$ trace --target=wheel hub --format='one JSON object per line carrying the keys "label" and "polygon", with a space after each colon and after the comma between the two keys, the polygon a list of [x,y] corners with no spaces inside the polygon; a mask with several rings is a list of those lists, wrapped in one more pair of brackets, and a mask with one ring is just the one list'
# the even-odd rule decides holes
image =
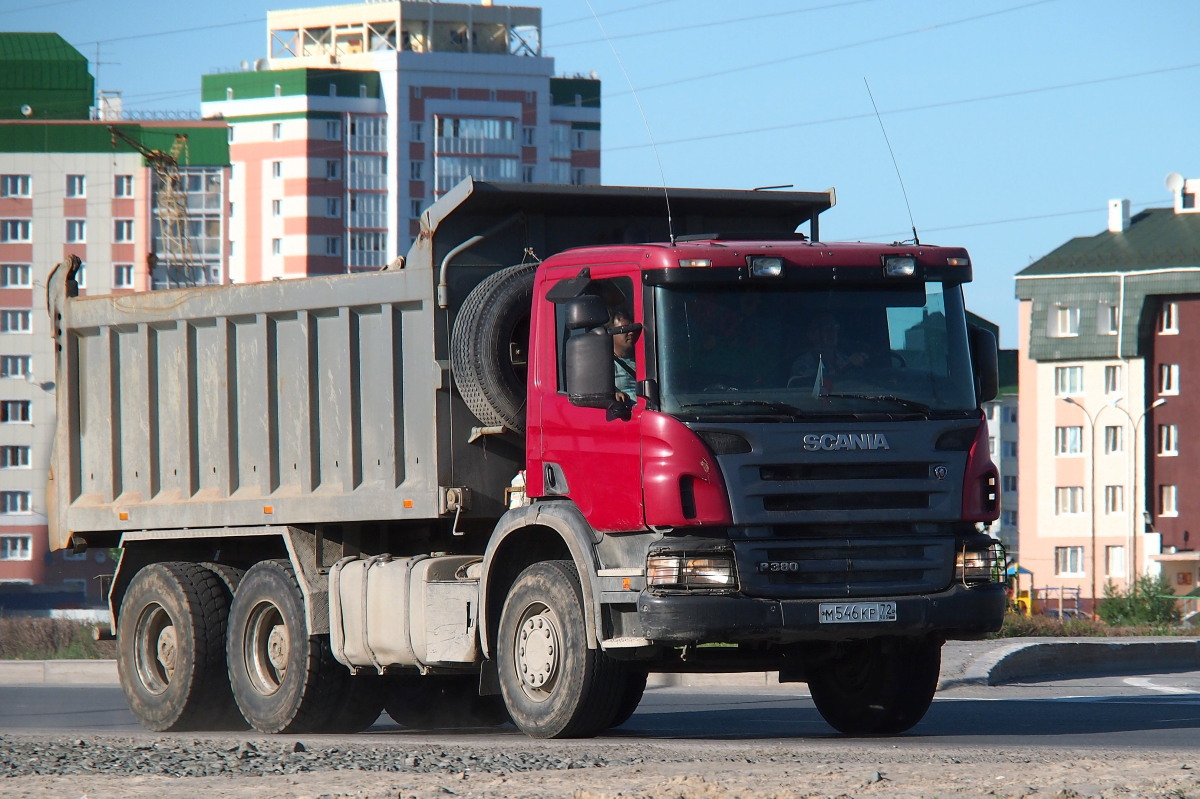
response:
{"label": "wheel hub", "polygon": [[286,626],[282,625],[276,625],[270,631],[267,644],[268,658],[273,668],[282,674],[286,671],[290,647]]}
{"label": "wheel hub", "polygon": [[555,677],[560,652],[558,631],[551,616],[543,613],[529,617],[521,626],[517,644],[516,658],[519,675],[524,684],[532,688],[541,689]]}
{"label": "wheel hub", "polygon": [[157,659],[162,666],[166,673],[168,680],[172,677],[176,667],[177,649],[177,638],[174,625],[170,625],[162,629],[158,636],[156,644]]}

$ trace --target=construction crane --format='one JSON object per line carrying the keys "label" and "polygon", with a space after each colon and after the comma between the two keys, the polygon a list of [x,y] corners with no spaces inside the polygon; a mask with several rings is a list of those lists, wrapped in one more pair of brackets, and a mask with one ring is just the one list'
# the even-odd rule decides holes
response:
{"label": "construction crane", "polygon": [[147,258],[151,274],[156,266],[164,266],[168,286],[194,285],[195,265],[189,232],[189,222],[186,187],[180,169],[181,160],[186,165],[188,157],[188,138],[186,134],[176,134],[170,152],[149,148],[116,126],[109,126],[114,150],[119,139],[141,154],[155,172],[157,200],[153,211],[158,222],[159,255],[152,246]]}

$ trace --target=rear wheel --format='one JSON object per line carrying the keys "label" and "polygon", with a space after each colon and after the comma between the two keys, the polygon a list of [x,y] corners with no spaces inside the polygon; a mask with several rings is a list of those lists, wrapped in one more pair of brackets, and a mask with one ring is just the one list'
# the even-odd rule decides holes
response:
{"label": "rear wheel", "polygon": [[514,724],[532,737],[547,738],[589,737],[608,727],[618,712],[623,684],[620,664],[607,656],[600,648],[588,649],[580,582],[575,565],[569,561],[549,561],[531,565],[518,576],[506,599],[501,616],[497,652],[500,683],[504,700]]}
{"label": "rear wheel", "polygon": [[156,731],[245,728],[235,706],[226,673],[224,640],[230,605],[230,593],[224,581],[211,571],[193,563],[168,562],[149,565],[135,575],[122,601],[118,630],[118,661],[121,685],[132,713],[144,727]]}
{"label": "rear wheel", "polygon": [[245,719],[257,730],[269,733],[315,731],[334,720],[346,695],[346,669],[333,658],[327,636],[309,636],[301,593],[290,563],[272,560],[259,563],[246,572],[239,585],[231,607],[227,645],[230,681],[235,699]]}
{"label": "rear wheel", "polygon": [[497,726],[510,720],[502,698],[497,695],[481,696],[478,692],[478,675],[444,675],[424,677],[407,675],[388,678],[384,708],[389,716],[400,725],[416,729],[436,729]]}
{"label": "rear wheel", "polygon": [[825,720],[836,729],[848,735],[879,735],[896,734],[908,730],[921,720],[931,704],[939,678],[941,644],[936,639],[883,639],[840,643],[832,656],[810,666],[808,684],[815,705]]}

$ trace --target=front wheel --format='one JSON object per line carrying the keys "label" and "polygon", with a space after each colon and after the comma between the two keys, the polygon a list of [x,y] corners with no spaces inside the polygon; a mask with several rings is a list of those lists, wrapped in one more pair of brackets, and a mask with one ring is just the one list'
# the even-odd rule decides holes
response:
{"label": "front wheel", "polygon": [[497,652],[501,691],[512,720],[525,734],[540,738],[590,737],[607,728],[617,714],[624,684],[619,662],[608,657],[600,648],[588,649],[580,581],[576,567],[571,561],[549,561],[530,565],[517,578],[506,598],[501,616]]}
{"label": "front wheel", "polygon": [[825,720],[838,731],[848,735],[884,735],[901,733],[911,728],[923,718],[933,699],[940,673],[941,642],[931,638],[909,639],[898,638],[838,643],[831,656],[812,663],[809,667],[808,685],[815,705]]}

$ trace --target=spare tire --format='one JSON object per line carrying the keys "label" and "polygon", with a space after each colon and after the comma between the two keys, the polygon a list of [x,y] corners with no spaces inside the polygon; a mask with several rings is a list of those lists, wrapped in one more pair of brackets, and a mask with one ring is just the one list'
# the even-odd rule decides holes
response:
{"label": "spare tire", "polygon": [[453,326],[450,352],[453,377],[460,395],[469,409],[485,425],[502,426],[524,434],[529,329],[534,277],[537,264],[524,264],[503,269],[490,275],[476,286],[464,300]]}

